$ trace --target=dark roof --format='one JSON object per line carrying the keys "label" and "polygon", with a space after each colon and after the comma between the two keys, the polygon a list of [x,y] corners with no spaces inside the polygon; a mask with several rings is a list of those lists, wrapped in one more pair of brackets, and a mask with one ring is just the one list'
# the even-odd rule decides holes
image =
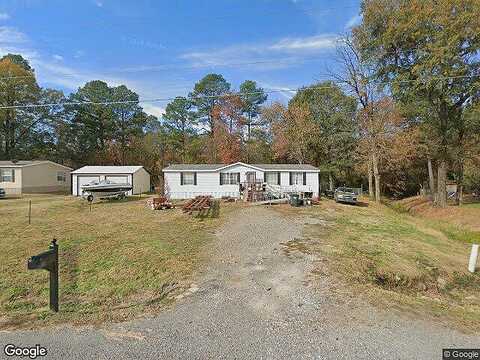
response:
{"label": "dark roof", "polygon": [[[209,170],[214,171],[232,164],[172,164],[162,170],[173,171],[207,171]],[[271,171],[280,170],[320,170],[312,165],[306,164],[245,164],[243,165],[259,168],[263,170],[273,170]]]}

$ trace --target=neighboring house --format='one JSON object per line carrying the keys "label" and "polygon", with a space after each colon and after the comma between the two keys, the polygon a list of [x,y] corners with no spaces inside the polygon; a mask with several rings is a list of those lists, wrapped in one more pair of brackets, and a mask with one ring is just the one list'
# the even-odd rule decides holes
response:
{"label": "neighboring house", "polygon": [[44,161],[0,161],[0,188],[4,188],[7,195],[20,195],[23,193],[40,193],[67,192],[70,188],[70,173],[72,169],[68,167],[51,161],[46,160]]}
{"label": "neighboring house", "polygon": [[106,180],[117,183],[127,183],[133,185],[133,189],[127,193],[128,195],[145,193],[150,191],[150,174],[141,166],[85,166],[72,172],[72,195],[81,196],[82,192],[81,186],[94,182],[102,181]]}
{"label": "neighboring house", "polygon": [[302,191],[307,192],[312,192],[315,198],[319,193],[319,169],[311,165],[305,164],[247,164],[238,162],[230,165],[222,164],[179,164],[171,165],[163,169],[164,174],[165,192],[173,199],[181,199],[190,198],[200,195],[210,195],[217,198],[224,196],[240,197],[240,184],[257,183],[261,182],[286,192]]}

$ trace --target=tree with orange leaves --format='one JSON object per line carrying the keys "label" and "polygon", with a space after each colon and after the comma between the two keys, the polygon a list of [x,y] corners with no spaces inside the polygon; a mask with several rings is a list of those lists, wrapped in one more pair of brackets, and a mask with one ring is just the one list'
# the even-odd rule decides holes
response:
{"label": "tree with orange leaves", "polygon": [[240,160],[242,155],[242,128],[245,123],[243,115],[243,103],[240,97],[235,94],[228,94],[220,98],[214,106],[212,111],[213,127],[213,135],[210,142],[209,151],[210,160],[215,162],[219,161],[223,163],[232,163]]}
{"label": "tree with orange leaves", "polygon": [[306,105],[295,104],[287,108],[280,103],[275,103],[268,108],[264,109],[263,116],[270,124],[272,130],[273,138],[272,148],[276,159],[286,161],[294,161],[300,164],[306,163],[311,159],[312,151],[312,146],[315,134],[318,130],[312,120],[310,112]]}

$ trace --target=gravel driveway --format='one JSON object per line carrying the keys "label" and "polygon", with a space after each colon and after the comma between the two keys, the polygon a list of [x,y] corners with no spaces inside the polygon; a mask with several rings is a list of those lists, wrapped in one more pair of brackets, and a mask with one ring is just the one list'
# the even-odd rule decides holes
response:
{"label": "gravel driveway", "polygon": [[355,301],[340,298],[329,290],[329,278],[311,274],[314,263],[322,260],[310,255],[294,251],[285,252],[285,244],[300,236],[304,222],[318,219],[299,219],[293,223],[274,210],[261,207],[249,207],[236,212],[218,233],[218,238],[212,249],[212,259],[202,270],[197,280],[185,294],[178,296],[176,305],[154,317],[118,324],[107,325],[99,329],[88,327],[75,328],[67,327],[38,331],[0,332],[0,344],[32,345],[40,344],[49,350],[48,358],[65,359],[129,359],[152,358],[179,359],[192,358],[196,359],[215,358],[242,359],[260,358],[277,359],[315,358],[326,359],[441,359],[441,349],[448,347],[479,347],[480,337],[463,335],[455,331],[429,322],[415,320],[374,309]]}

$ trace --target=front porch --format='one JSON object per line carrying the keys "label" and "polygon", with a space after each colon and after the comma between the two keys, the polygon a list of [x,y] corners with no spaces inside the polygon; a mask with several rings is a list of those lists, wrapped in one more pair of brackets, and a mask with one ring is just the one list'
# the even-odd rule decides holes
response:
{"label": "front porch", "polygon": [[313,198],[313,190],[311,186],[301,186],[301,187],[294,185],[275,185],[266,183],[260,180],[256,180],[254,181],[246,181],[240,184],[240,193],[243,200],[247,202],[253,202],[274,200],[283,199],[289,199],[291,194],[297,194],[302,198]]}

